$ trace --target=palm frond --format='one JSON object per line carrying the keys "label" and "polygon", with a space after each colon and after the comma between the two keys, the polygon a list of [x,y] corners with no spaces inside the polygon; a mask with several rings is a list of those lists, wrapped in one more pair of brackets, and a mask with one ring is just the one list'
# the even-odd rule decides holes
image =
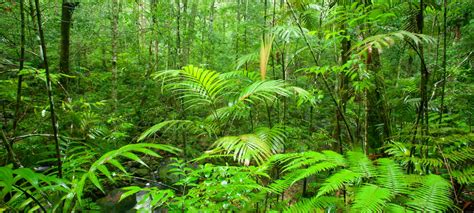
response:
{"label": "palm frond", "polygon": [[215,107],[214,105],[220,100],[224,94],[223,91],[227,88],[228,84],[227,79],[221,78],[219,73],[214,71],[203,69],[190,65],[185,67],[181,70],[167,70],[158,72],[152,75],[155,78],[162,79],[165,84],[164,88],[177,92],[187,108],[194,107]]}
{"label": "palm frond", "polygon": [[245,103],[255,103],[255,101],[272,101],[277,98],[278,95],[283,96],[288,96],[292,93],[286,88],[287,84],[282,80],[266,80],[264,81],[259,81],[255,82],[247,87],[243,89],[238,98],[238,101],[241,101]]}
{"label": "palm frond", "polygon": [[367,52],[370,48],[376,48],[380,51],[386,48],[388,48],[394,45],[396,40],[408,40],[418,46],[421,43],[434,43],[434,38],[427,35],[419,34],[401,30],[399,31],[383,34],[376,35],[369,37],[362,41],[352,47],[352,51],[357,50],[357,53],[360,54]]}
{"label": "palm frond", "polygon": [[266,79],[267,68],[268,62],[272,47],[273,40],[273,36],[267,36],[262,40],[261,44],[260,53],[260,71],[261,79],[264,80]]}
{"label": "palm frond", "polygon": [[258,128],[254,134],[247,134],[236,136],[229,136],[223,137],[217,140],[213,145],[215,154],[220,152],[218,151],[222,151],[226,154],[232,154],[234,159],[235,160],[248,166],[252,160],[258,164],[262,164],[272,155],[282,150],[286,136],[284,132],[284,129],[279,126],[276,126],[272,128]]}
{"label": "palm frond", "polygon": [[246,134],[238,136],[229,136],[223,137],[217,140],[214,144],[215,147],[223,149],[226,154],[232,153],[235,160],[248,166],[253,159],[258,164],[263,163],[265,159],[271,156],[272,153],[271,148],[267,142],[263,140],[258,136],[254,134]]}
{"label": "palm frond", "polygon": [[136,153],[146,154],[151,156],[160,158],[161,156],[152,149],[160,150],[175,154],[181,151],[179,149],[171,146],[159,144],[141,143],[137,144],[130,144],[122,147],[116,150],[110,151],[106,153],[93,163],[87,172],[77,181],[73,183],[74,187],[64,198],[66,199],[66,203],[70,205],[72,198],[76,197],[80,204],[83,193],[84,187],[87,180],[89,180],[92,184],[103,192],[104,191],[98,177],[98,174],[102,174],[112,181],[114,180],[110,171],[106,164],[112,166],[125,173],[127,173],[125,167],[116,159],[119,157],[127,158],[131,160],[135,161],[145,166],[147,166],[140,158]]}
{"label": "palm frond", "polygon": [[193,123],[193,122],[189,120],[167,120],[154,125],[141,134],[139,138],[138,137],[138,141],[141,141],[150,136],[161,130],[165,127],[167,127],[168,128],[164,129],[165,132],[171,128],[172,127],[174,127],[176,129],[185,129],[194,124]]}

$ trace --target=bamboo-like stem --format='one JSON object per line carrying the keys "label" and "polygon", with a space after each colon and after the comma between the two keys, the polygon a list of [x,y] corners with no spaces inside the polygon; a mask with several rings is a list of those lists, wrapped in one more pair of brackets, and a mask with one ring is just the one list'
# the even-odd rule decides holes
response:
{"label": "bamboo-like stem", "polygon": [[447,62],[447,13],[447,0],[444,0],[443,22],[443,56],[442,61],[443,75],[441,97],[439,124],[443,123],[442,122],[444,110],[444,104],[445,92],[447,76],[447,68],[446,70]]}
{"label": "bamboo-like stem", "polygon": [[39,0],[35,0],[35,4],[37,15],[38,30],[40,39],[41,46],[43,53],[43,57],[46,75],[46,86],[51,116],[51,121],[53,132],[56,152],[58,176],[60,178],[62,178],[62,165],[60,149],[59,143],[58,132],[58,126],[54,109],[54,103],[52,95],[51,81],[50,72],[48,64],[47,54],[46,47],[42,25],[41,18],[41,11],[39,5]]}
{"label": "bamboo-like stem", "polygon": [[15,111],[15,115],[13,123],[13,134],[15,134],[19,120],[19,113],[21,101],[22,91],[22,86],[23,76],[19,73],[23,70],[24,66],[25,56],[25,25],[24,4],[24,0],[20,0],[20,22],[21,27],[20,32],[20,59],[18,77],[17,95],[16,100]]}

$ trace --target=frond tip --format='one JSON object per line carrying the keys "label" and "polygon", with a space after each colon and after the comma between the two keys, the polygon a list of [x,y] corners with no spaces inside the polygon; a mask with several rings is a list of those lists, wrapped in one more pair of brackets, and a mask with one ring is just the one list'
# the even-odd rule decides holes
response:
{"label": "frond tip", "polygon": [[265,36],[265,38],[263,39],[260,51],[260,69],[261,79],[264,80],[266,79],[266,75],[268,62],[270,53],[272,48],[273,38],[273,36]]}

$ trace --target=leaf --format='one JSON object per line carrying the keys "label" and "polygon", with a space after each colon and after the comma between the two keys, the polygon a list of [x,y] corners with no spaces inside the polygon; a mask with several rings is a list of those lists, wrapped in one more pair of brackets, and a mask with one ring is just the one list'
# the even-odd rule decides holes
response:
{"label": "leaf", "polygon": [[352,209],[357,212],[383,212],[384,208],[390,200],[392,196],[391,191],[387,189],[371,184],[367,184],[358,190],[355,195],[354,204],[352,205]]}
{"label": "leaf", "polygon": [[454,208],[453,202],[450,196],[450,190],[451,186],[449,182],[437,175],[429,175],[424,178],[421,188],[418,188],[411,193],[410,196],[412,200],[408,202],[408,205],[412,207],[418,211],[427,212],[446,212],[450,208]]}
{"label": "leaf", "polygon": [[377,182],[382,186],[388,189],[395,195],[395,194],[406,193],[408,189],[407,183],[405,179],[405,175],[404,173],[398,165],[393,160],[385,158],[378,159],[378,161],[380,165],[378,168],[379,169],[378,174]]}
{"label": "leaf", "polygon": [[325,209],[329,207],[335,206],[340,203],[341,203],[340,199],[339,199],[335,197],[322,196],[318,197],[314,197],[309,199],[303,199],[294,204],[290,207],[285,210],[284,212],[285,212],[294,213],[292,212],[300,213],[315,212],[316,209]]}
{"label": "leaf", "polygon": [[137,186],[131,186],[127,187],[121,188],[127,192],[122,193],[120,197],[120,200],[118,201],[121,201],[127,197],[128,197],[142,190],[142,188]]}
{"label": "leaf", "polygon": [[330,193],[341,189],[345,184],[353,182],[361,177],[361,175],[357,173],[353,172],[349,170],[344,169],[337,172],[338,173],[332,175],[328,178],[325,181],[322,185],[318,192],[317,197],[319,197],[328,193]]}
{"label": "leaf", "polygon": [[92,172],[88,172],[87,175],[87,176],[95,186],[99,189],[104,193],[105,193],[105,192],[100,184],[100,183],[96,175]]}
{"label": "leaf", "polygon": [[126,157],[143,165],[147,167],[149,166],[144,162],[136,155],[130,152],[125,152],[120,154],[125,157]]}

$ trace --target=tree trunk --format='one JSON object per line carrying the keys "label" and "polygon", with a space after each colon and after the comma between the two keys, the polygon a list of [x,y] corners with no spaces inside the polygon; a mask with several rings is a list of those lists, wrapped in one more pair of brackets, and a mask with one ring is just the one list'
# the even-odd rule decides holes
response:
{"label": "tree trunk", "polygon": [[445,86],[446,88],[447,72],[446,66],[447,58],[446,59],[447,51],[447,0],[444,0],[444,7],[443,18],[444,16],[443,23],[443,51],[442,66],[443,70],[442,79],[443,77],[442,84],[441,99],[439,123],[440,125],[442,122],[444,110]]}
{"label": "tree trunk", "polygon": [[58,124],[56,120],[56,115],[54,109],[54,103],[52,95],[51,81],[49,68],[48,63],[46,47],[42,26],[41,17],[41,11],[39,5],[39,0],[35,0],[36,9],[37,15],[38,31],[40,39],[42,49],[44,65],[46,74],[46,86],[49,102],[51,121],[53,132],[54,139],[55,143],[58,172],[58,177],[62,179],[62,165],[60,149],[59,145],[58,130]]}
{"label": "tree trunk", "polygon": [[117,95],[118,80],[117,59],[117,50],[118,30],[119,8],[119,4],[118,0],[112,0],[112,18],[111,22],[112,32],[112,60],[111,65],[112,65],[111,69],[112,75],[112,89],[111,96],[113,104],[113,106],[114,112],[117,108],[117,104],[118,102]]}
{"label": "tree trunk", "polygon": [[[74,8],[77,3],[68,2],[67,0],[62,0],[61,23],[61,33],[60,46],[61,44],[60,53],[60,57],[59,68],[61,73],[68,75],[70,75],[70,66],[69,62],[70,52],[70,31],[72,19],[72,15]],[[68,83],[68,78],[64,78],[62,82],[63,87],[67,89]]]}
{"label": "tree trunk", "polygon": [[15,134],[19,120],[19,114],[21,101],[22,91],[22,81],[23,81],[22,77],[24,77],[19,73],[22,71],[24,67],[25,55],[25,25],[24,4],[24,0],[20,0],[20,18],[21,24],[20,22],[21,27],[20,32],[20,52],[19,67],[18,80],[17,93],[15,109],[15,115],[13,123],[13,134]]}

